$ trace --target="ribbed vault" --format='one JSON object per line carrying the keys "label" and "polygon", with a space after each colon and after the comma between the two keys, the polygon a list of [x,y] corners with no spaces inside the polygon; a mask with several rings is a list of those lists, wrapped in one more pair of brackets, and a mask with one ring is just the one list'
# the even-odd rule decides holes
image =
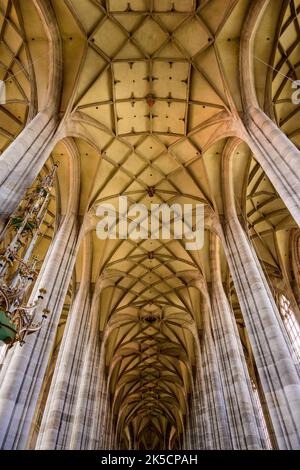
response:
{"label": "ribbed vault", "polygon": [[[96,166],[95,155],[82,139],[75,139],[81,158],[82,197],[81,214],[87,210],[95,226],[94,214],[98,204],[110,203],[118,210],[118,196],[127,196],[128,204],[143,203],[150,209],[151,203],[205,203],[206,226],[210,228],[214,213],[223,215],[221,187],[221,156],[226,141],[213,142],[233,131],[233,116],[240,107],[238,62],[232,64],[248,4],[239,2],[143,1],[76,2],[70,0],[63,2],[53,2],[64,41],[63,45],[66,57],[77,48],[76,60],[70,65],[72,72],[66,75],[61,109],[71,111],[66,128],[97,146],[101,152],[101,164]],[[104,290],[100,306],[100,331],[109,330],[106,346],[106,363],[113,414],[119,444],[124,447],[152,448],[180,446],[195,363],[194,340],[189,327],[193,323],[201,330],[201,294],[190,285],[192,278],[202,273],[210,283],[207,241],[200,252],[185,251],[184,240],[99,240],[93,231],[93,264],[92,279],[96,286],[98,276],[109,276],[112,285]],[[293,223],[276,192],[245,144],[238,149],[234,167],[237,206],[268,272],[276,276],[280,271],[275,230]],[[243,321],[238,308],[236,312],[243,339]],[[267,76],[266,66],[258,61],[256,65]],[[268,38],[263,39],[269,47]]]}
{"label": "ribbed vault", "polygon": [[[272,97],[272,110],[278,125],[295,144],[299,146],[299,114],[300,108],[299,99],[300,93],[296,91],[300,86],[293,83],[300,79],[299,42],[300,44],[300,2],[296,0],[283,2],[280,20],[278,26],[276,40],[274,44],[273,54],[271,66],[274,68],[269,71],[269,80],[271,83]],[[291,95],[293,92],[298,103],[291,100]]]}
{"label": "ribbed vault", "polygon": [[[196,365],[195,342],[203,327],[202,296],[194,281],[203,277],[210,284],[209,238],[217,220],[223,221],[222,155],[228,136],[234,136],[242,105],[240,89],[239,48],[242,27],[251,1],[227,0],[198,1],[194,0],[51,0],[61,34],[64,63],[60,104],[60,136],[51,154],[51,161],[59,164],[56,185],[57,202],[50,204],[49,227],[56,211],[58,223],[63,217],[69,196],[69,159],[71,153],[78,164],[78,185],[80,189],[78,220],[92,235],[92,266],[91,283],[96,289],[101,278],[108,282],[100,296],[99,317],[99,334],[105,341],[105,363],[112,414],[118,445],[122,448],[157,449],[181,448]],[[41,106],[48,86],[47,41],[45,33],[32,1],[0,0],[0,78],[7,83],[7,103],[0,106],[0,150],[4,150]],[[233,166],[236,207],[242,223],[258,254],[269,281],[281,285],[285,276],[292,278],[292,266],[288,256],[290,245],[289,230],[296,225],[270,181],[246,144],[241,141],[235,152]],[[263,35],[258,35],[254,50],[256,83],[259,100],[293,141],[299,143],[299,106],[292,108],[289,101],[291,81],[299,78],[300,1],[292,0],[269,5],[263,18]],[[96,209],[99,204],[112,204],[117,210],[117,229],[123,216],[119,211],[119,196],[127,196],[128,204],[143,203],[150,212],[151,204],[204,204],[206,230],[203,250],[187,252],[184,240],[117,239],[99,240],[96,234]],[[221,253],[222,278],[236,315],[246,353],[252,359],[243,320],[223,253]],[[58,347],[70,300],[80,278],[82,258],[79,254],[56,341]],[[48,232],[44,235],[48,244],[53,234]],[[46,253],[41,241],[41,254]]]}
{"label": "ribbed vault", "polygon": [[[88,2],[94,14],[70,0],[61,8],[61,13],[67,14],[67,6],[80,30],[84,49],[73,92],[71,122],[78,133],[83,133],[101,146],[101,163],[95,177],[89,204],[91,214],[100,203],[110,203],[118,209],[118,195],[127,196],[128,204],[143,203],[150,209],[151,203],[162,204],[205,203],[208,215],[213,206],[206,168],[200,155],[214,134],[230,120],[229,106],[215,44],[217,33],[222,27],[233,4],[229,1],[228,12],[219,11],[214,23],[210,23],[210,6],[202,1],[200,7],[195,1],[155,2]],[[110,276],[114,285],[106,289],[101,299],[100,329],[104,330],[107,323],[110,332],[106,347],[106,360],[114,419],[120,445],[124,447],[136,446],[142,448],[178,447],[182,441],[195,361],[193,337],[188,327],[193,323],[201,329],[200,292],[188,285],[190,280],[202,270],[202,253],[186,252],[183,240],[119,240],[99,241],[94,233],[94,264],[92,277],[96,281],[99,275]]]}
{"label": "ribbed vault", "polygon": [[22,15],[19,5],[11,0],[1,1],[0,16],[0,79],[5,83],[6,93],[6,102],[0,104],[0,151],[2,152],[15,138],[26,123],[28,117],[33,118],[36,101],[36,86],[31,57],[30,51],[25,39],[25,33]]}

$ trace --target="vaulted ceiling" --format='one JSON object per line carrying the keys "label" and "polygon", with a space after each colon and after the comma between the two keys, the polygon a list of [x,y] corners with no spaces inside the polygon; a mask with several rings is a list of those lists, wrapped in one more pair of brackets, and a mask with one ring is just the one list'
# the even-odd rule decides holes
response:
{"label": "vaulted ceiling", "polygon": [[[221,156],[227,137],[234,134],[234,122],[241,110],[239,60],[239,44],[242,27],[251,1],[247,0],[63,0],[52,0],[63,43],[63,84],[60,109],[62,135],[73,139],[80,167],[81,194],[79,212],[82,221],[88,214],[93,222],[96,205],[105,202],[118,207],[118,195],[127,196],[129,203],[142,202],[149,208],[151,203],[205,203],[206,227],[204,248],[198,252],[185,250],[184,240],[99,240],[93,227],[93,257],[92,284],[96,283],[98,276],[104,273],[113,281],[103,292],[99,312],[101,332],[109,324],[110,331],[106,351],[106,362],[115,423],[124,447],[134,438],[140,448],[158,448],[163,444],[176,446],[182,436],[195,363],[194,342],[189,326],[193,322],[201,329],[201,294],[191,283],[200,272],[210,283],[209,233],[213,213],[223,215],[221,184]],[[7,83],[7,103],[0,106],[0,146],[3,151],[21,130],[29,117],[42,107],[48,79],[47,38],[32,0],[0,0],[0,78]],[[264,15],[254,52],[259,101],[295,142],[299,143],[298,109],[291,109],[288,99],[289,81],[284,75],[294,79],[299,78],[299,0],[271,1]],[[281,233],[295,225],[270,182],[245,144],[241,143],[235,155],[233,168],[237,205],[266,269],[271,276],[280,276],[281,260],[288,251],[289,239]],[[59,212],[64,214],[68,193],[68,146],[60,141],[50,157],[59,164],[56,192],[59,196]],[[228,270],[223,256],[223,278],[228,280]],[[76,279],[80,280],[80,256],[76,268]]]}

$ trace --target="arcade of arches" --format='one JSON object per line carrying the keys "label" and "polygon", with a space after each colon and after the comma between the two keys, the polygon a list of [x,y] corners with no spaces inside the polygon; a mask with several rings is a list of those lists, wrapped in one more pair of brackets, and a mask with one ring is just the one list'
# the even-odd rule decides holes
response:
{"label": "arcade of arches", "polygon": [[[300,125],[300,0],[0,0],[0,77],[5,94],[0,102],[0,448],[14,449],[300,449]],[[108,202],[118,209],[118,196],[126,196],[131,204],[204,204],[205,221],[204,244],[200,250],[188,251],[182,239],[98,239],[96,206]]]}

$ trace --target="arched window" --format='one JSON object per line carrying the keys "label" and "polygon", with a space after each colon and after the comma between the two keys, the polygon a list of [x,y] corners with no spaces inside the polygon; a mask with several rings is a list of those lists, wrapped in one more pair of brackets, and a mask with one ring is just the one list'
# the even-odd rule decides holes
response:
{"label": "arched window", "polygon": [[279,298],[279,307],[283,322],[291,342],[292,347],[294,354],[295,362],[300,362],[300,327],[298,322],[292,309],[290,302],[282,293]]}

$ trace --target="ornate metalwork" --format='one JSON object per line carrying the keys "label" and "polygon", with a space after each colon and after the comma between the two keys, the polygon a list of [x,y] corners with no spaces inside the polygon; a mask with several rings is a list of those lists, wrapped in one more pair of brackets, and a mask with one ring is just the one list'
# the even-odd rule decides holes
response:
{"label": "ornate metalwork", "polygon": [[45,288],[40,290],[37,300],[32,303],[28,304],[28,298],[37,275],[37,265],[38,259],[32,254],[38,240],[42,235],[41,228],[46,216],[54,182],[54,178],[57,166],[55,164],[50,172],[45,176],[38,179],[37,185],[28,191],[17,209],[10,218],[4,232],[4,238],[6,245],[0,253],[0,339],[10,346],[16,342],[23,344],[27,335],[34,333],[41,329],[43,321],[50,311],[44,309],[42,313],[42,319],[37,322],[38,308],[46,292]]}

